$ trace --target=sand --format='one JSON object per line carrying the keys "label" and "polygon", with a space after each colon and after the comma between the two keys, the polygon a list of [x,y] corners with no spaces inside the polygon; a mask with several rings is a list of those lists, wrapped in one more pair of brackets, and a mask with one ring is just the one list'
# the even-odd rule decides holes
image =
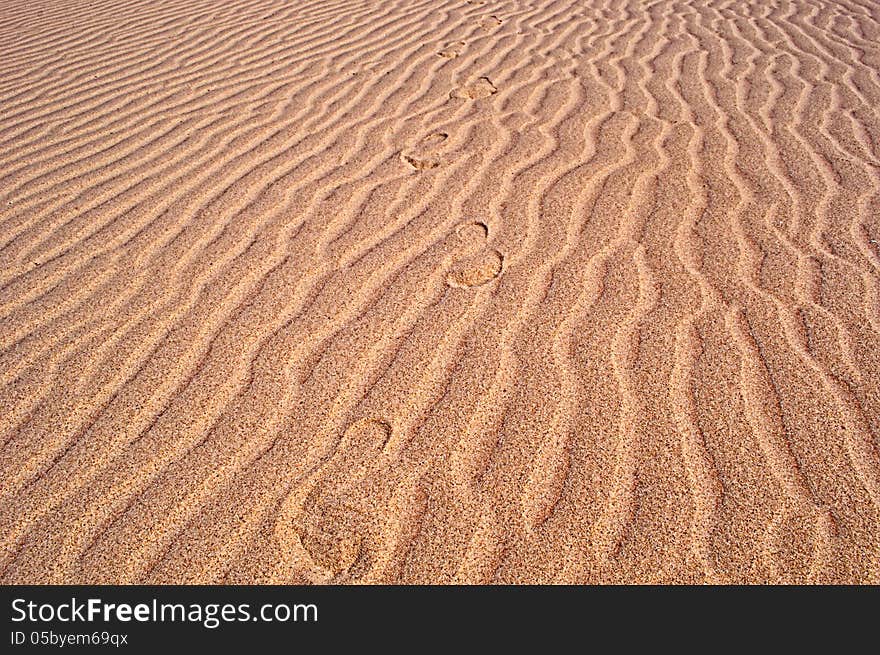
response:
{"label": "sand", "polygon": [[825,1],[629,0],[320,0],[4,1],[0,12],[0,583],[879,583],[880,567],[880,4],[872,0]]}

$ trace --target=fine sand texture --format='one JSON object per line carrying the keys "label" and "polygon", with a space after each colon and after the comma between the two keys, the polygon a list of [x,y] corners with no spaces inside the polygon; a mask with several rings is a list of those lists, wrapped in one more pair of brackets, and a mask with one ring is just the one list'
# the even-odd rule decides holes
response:
{"label": "fine sand texture", "polygon": [[880,3],[874,0],[134,0],[1,0],[0,25],[0,583],[879,583],[880,568]]}

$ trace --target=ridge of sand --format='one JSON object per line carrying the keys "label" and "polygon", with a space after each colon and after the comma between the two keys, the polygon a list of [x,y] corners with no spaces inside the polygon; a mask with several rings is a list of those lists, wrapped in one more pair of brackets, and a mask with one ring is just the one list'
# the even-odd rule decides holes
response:
{"label": "ridge of sand", "polygon": [[748,2],[731,0],[329,1],[8,2],[0,5],[0,576],[3,583],[146,582],[880,582],[880,5],[872,0]]}

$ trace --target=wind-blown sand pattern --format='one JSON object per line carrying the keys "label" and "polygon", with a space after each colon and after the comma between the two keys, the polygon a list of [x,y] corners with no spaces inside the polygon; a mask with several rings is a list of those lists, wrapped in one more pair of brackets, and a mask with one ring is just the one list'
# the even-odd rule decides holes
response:
{"label": "wind-blown sand pattern", "polygon": [[880,5],[874,0],[527,0],[515,1],[225,0],[39,3],[10,0],[0,5],[0,577],[3,583],[134,583],[880,582]]}

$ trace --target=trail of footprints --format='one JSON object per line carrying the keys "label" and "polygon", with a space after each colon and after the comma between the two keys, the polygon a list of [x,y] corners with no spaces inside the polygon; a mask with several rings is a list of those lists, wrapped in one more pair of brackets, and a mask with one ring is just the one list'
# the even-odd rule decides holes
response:
{"label": "trail of footprints", "polygon": [[[452,288],[468,288],[483,285],[499,276],[503,268],[504,257],[499,251],[488,246],[489,236],[488,226],[481,222],[468,222],[457,226],[455,236],[458,255],[454,260],[446,277],[446,283]],[[436,151],[448,138],[448,134],[444,132],[433,132],[422,139],[411,149],[400,152],[400,157],[411,169],[421,171],[439,167],[441,163]]]}
{"label": "trail of footprints", "polygon": [[[304,551],[312,562],[333,577],[345,576],[349,579],[361,578],[373,567],[387,537],[391,511],[387,509],[391,492],[382,479],[388,473],[379,463],[381,454],[391,434],[391,427],[382,420],[368,419],[356,423],[347,429],[336,450],[302,501],[294,522],[294,530]],[[455,230],[455,250],[444,281],[451,289],[469,289],[487,284],[501,275],[505,265],[504,255],[492,246],[488,224],[478,221],[461,223]],[[439,153],[450,135],[445,132],[432,132],[410,147],[400,152],[400,160],[414,171],[425,171],[440,168],[444,162]],[[495,95],[499,90],[489,77],[482,76],[468,81],[449,91],[449,99],[475,101]],[[570,47],[554,46],[532,56],[536,63],[557,65],[563,73],[571,73],[577,54]],[[468,44],[462,40],[446,42],[436,54],[445,59],[456,59],[462,55]],[[494,14],[479,19],[478,30],[491,31],[504,22]],[[468,0],[468,5],[484,5],[484,0]],[[520,123],[529,120],[526,115],[514,116]],[[544,27],[540,32],[547,35],[552,31]]]}
{"label": "trail of footprints", "polygon": [[[381,461],[381,455],[392,434],[392,427],[385,420],[369,418],[355,422],[344,432],[335,451],[314,479],[295,516],[292,527],[304,551],[312,563],[334,578],[345,576],[350,579],[361,578],[371,570],[386,538],[388,500],[393,490],[387,489],[385,469]],[[460,224],[455,230],[456,256],[445,279],[450,287],[464,289],[484,285],[499,276],[503,268],[504,256],[489,245],[489,228],[484,222],[474,221]],[[421,143],[436,144],[446,140],[446,133],[435,133],[423,139]]]}
{"label": "trail of footprints", "polygon": [[[456,235],[461,256],[454,260],[445,280],[449,287],[464,289],[483,285],[498,277],[503,270],[504,258],[501,252],[488,246],[489,234],[488,226],[481,222],[469,222],[458,226]],[[436,150],[449,138],[446,132],[434,132],[423,138],[412,147],[400,152],[400,160],[416,172],[439,168],[442,162]],[[449,98],[471,100],[485,98],[497,93],[498,89],[488,77],[482,76],[473,81],[453,89]],[[448,59],[459,57],[466,45],[466,41],[454,41],[446,44],[437,54]],[[488,29],[503,23],[497,16],[485,16],[480,22],[481,28]]]}

